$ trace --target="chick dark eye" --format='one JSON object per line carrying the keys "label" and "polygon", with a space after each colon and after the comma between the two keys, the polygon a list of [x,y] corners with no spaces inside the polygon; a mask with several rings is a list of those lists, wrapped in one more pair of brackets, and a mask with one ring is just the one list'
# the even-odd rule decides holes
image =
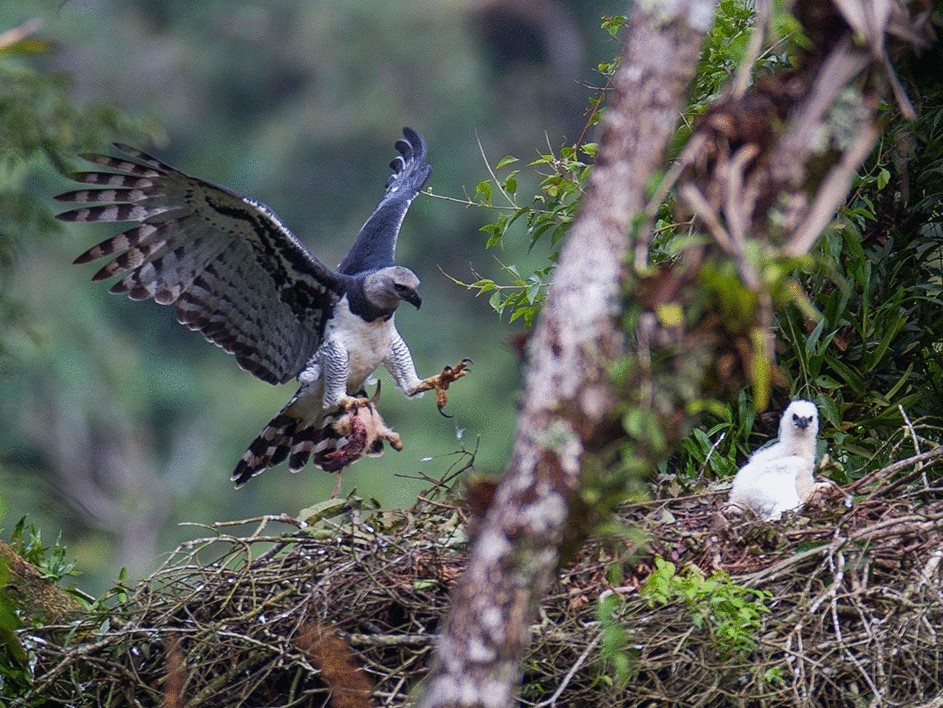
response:
{"label": "chick dark eye", "polygon": [[793,421],[798,423],[799,421],[799,417],[797,414],[793,414]]}
{"label": "chick dark eye", "polygon": [[395,291],[399,294],[404,294],[402,293],[408,292],[408,288],[405,286],[401,284],[395,284],[394,287]]}

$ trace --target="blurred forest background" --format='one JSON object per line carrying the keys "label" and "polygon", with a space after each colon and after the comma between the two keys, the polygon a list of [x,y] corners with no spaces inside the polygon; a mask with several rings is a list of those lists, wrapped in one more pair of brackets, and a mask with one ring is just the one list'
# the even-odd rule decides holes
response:
{"label": "blurred forest background", "polygon": [[[599,28],[601,15],[624,11],[624,3],[595,0],[420,0],[408,3],[346,2],[135,0],[35,1],[0,4],[0,32],[39,19],[35,52],[0,57],[8,86],[0,85],[8,132],[25,142],[51,128],[34,154],[0,157],[0,191],[7,216],[0,220],[0,256],[16,265],[2,289],[0,368],[0,526],[8,530],[27,513],[49,540],[60,531],[88,592],[100,592],[124,566],[139,578],[192,530],[179,524],[296,511],[329,495],[334,479],[317,471],[292,476],[282,467],[270,471],[236,493],[228,476],[245,447],[294,391],[294,386],[271,387],[240,371],[231,357],[176,323],[171,309],[126,300],[89,281],[95,268],[72,266],[72,258],[116,229],[85,226],[67,229],[51,220],[53,194],[72,188],[50,163],[119,140],[141,147],[182,170],[267,202],[320,259],[336,265],[379,198],[402,125],[417,127],[430,142],[434,193],[464,199],[487,174],[477,138],[492,164],[505,153],[535,158],[535,146],[577,141],[585,124],[587,99],[603,80],[592,68],[619,51],[615,41]],[[486,253],[481,225],[494,219],[489,212],[422,195],[412,207],[399,243],[398,258],[423,279],[424,308],[402,312],[396,322],[412,349],[421,376],[465,356],[474,359],[474,373],[454,388],[448,405],[454,420],[439,417],[432,400],[407,401],[387,383],[382,405],[387,421],[404,437],[405,451],[362,462],[344,473],[344,489],[389,506],[410,506],[425,483],[396,474],[440,476],[457,460],[452,452],[478,447],[476,466],[489,472],[503,469],[513,431],[520,368],[506,329],[484,298],[454,285],[443,272],[465,281],[500,272],[500,262],[525,263],[527,250]],[[15,122],[18,90],[28,90],[50,125]],[[25,89],[15,81],[37,70],[46,87]],[[62,85],[81,112],[55,99]],[[531,258],[547,260],[539,244]]]}

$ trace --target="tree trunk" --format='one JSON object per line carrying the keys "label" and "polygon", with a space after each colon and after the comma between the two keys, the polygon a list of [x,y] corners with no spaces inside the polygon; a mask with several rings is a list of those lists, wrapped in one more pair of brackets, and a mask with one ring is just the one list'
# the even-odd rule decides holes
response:
{"label": "tree trunk", "polygon": [[441,634],[436,659],[420,706],[509,706],[519,681],[535,608],[550,586],[559,563],[560,547],[574,498],[580,487],[584,456],[595,448],[594,436],[611,417],[616,401],[610,385],[609,366],[623,350],[623,335],[619,325],[621,284],[631,246],[630,223],[644,209],[647,185],[653,173],[664,164],[664,152],[684,104],[687,86],[695,71],[704,37],[713,22],[715,0],[690,0],[684,3],[654,2],[638,5],[627,23],[622,64],[617,71],[602,128],[601,148],[581,208],[556,268],[553,285],[532,338],[525,394],[510,465],[473,547],[468,568],[453,592],[451,613]]}

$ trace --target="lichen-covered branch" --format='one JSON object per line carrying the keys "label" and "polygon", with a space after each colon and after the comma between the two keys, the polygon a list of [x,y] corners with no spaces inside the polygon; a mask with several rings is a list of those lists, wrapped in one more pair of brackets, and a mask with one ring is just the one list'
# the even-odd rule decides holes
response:
{"label": "lichen-covered branch", "polygon": [[56,623],[75,619],[84,613],[84,609],[74,596],[40,573],[36,568],[21,557],[13,546],[0,540],[0,561],[7,567],[7,579],[5,587],[0,587],[22,612],[24,619],[28,622]]}
{"label": "lichen-covered branch", "polygon": [[536,605],[548,589],[558,564],[565,526],[580,484],[584,458],[598,443],[597,434],[612,415],[616,402],[610,383],[609,365],[621,354],[624,345],[618,320],[624,265],[631,250],[630,227],[634,216],[643,212],[649,177],[663,164],[665,148],[677,122],[705,33],[712,25],[715,3],[711,0],[638,3],[626,28],[624,58],[617,72],[602,129],[601,146],[582,206],[556,269],[553,286],[532,339],[526,389],[510,466],[484,521],[467,570],[453,593],[452,610],[440,639],[436,660],[421,706],[511,706],[520,675],[520,664],[529,642],[529,628]]}

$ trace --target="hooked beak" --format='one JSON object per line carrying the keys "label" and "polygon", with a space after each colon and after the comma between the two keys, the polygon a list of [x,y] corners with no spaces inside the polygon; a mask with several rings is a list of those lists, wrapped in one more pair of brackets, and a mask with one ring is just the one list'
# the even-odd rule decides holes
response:
{"label": "hooked beak", "polygon": [[417,288],[414,290],[410,290],[403,295],[403,299],[407,302],[413,305],[417,310],[420,309],[422,301],[421,296]]}
{"label": "hooked beak", "polygon": [[811,418],[800,417],[796,422],[797,428],[801,430],[806,430],[811,422]]}

